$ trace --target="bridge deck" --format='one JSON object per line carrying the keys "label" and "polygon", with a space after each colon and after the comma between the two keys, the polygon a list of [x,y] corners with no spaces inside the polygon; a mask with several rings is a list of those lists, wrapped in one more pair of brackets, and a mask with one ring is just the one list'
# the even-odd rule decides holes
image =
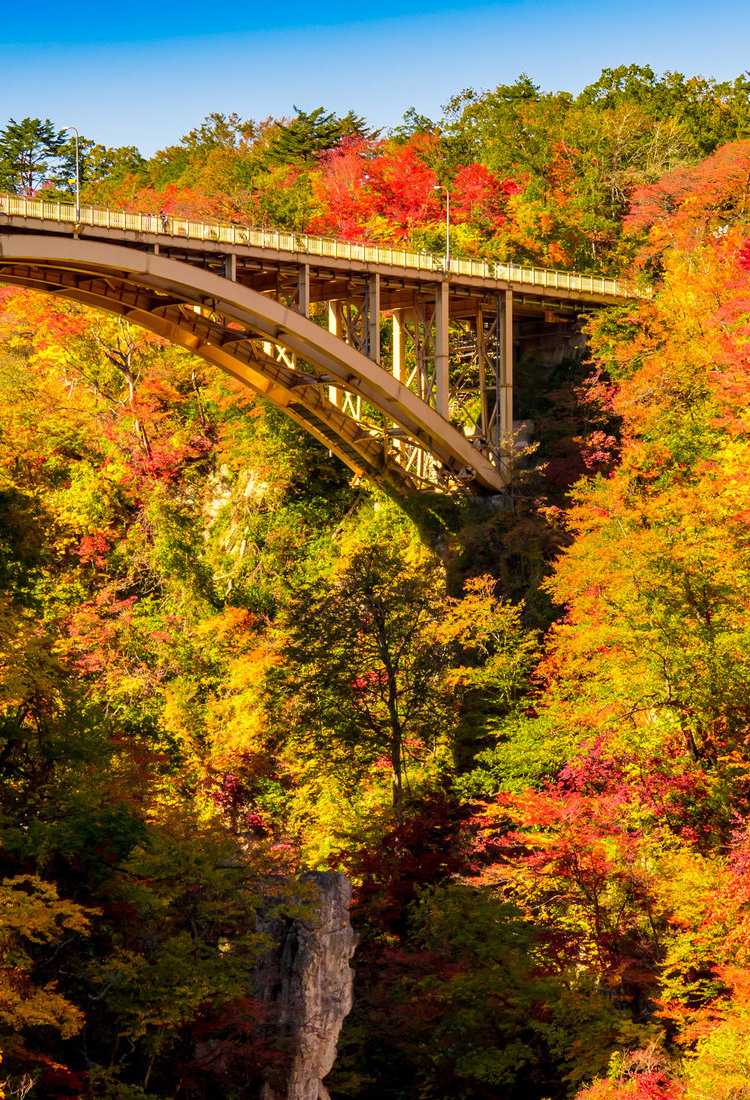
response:
{"label": "bridge deck", "polygon": [[235,257],[236,276],[255,290],[279,292],[284,281],[296,282],[299,264],[309,267],[309,302],[326,301],[345,295],[352,276],[378,273],[381,281],[381,310],[396,309],[402,304],[402,293],[447,280],[451,287],[451,316],[460,316],[466,297],[475,300],[502,290],[513,290],[517,307],[523,304],[544,308],[544,304],[613,304],[637,297],[637,292],[626,282],[607,277],[496,262],[452,257],[447,272],[444,257],[425,252],[338,240],[305,234],[82,206],[78,222],[74,205],[10,195],[0,195],[0,224],[17,231],[80,233],[90,239],[130,244],[194,263],[201,256],[205,266],[225,269],[227,257]]}

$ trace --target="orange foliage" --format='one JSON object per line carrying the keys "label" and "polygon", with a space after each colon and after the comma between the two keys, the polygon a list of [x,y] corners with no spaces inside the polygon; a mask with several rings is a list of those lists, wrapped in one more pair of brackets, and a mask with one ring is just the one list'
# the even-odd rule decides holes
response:
{"label": "orange foliage", "polygon": [[709,230],[718,235],[725,233],[728,227],[746,218],[750,212],[750,139],[726,144],[706,159],[697,164],[678,168],[664,175],[655,183],[637,188],[634,192],[629,213],[624,226],[632,231],[648,230],[648,243],[644,245],[639,255],[639,262],[643,263],[661,254],[668,245],[680,248],[693,247],[700,244]]}

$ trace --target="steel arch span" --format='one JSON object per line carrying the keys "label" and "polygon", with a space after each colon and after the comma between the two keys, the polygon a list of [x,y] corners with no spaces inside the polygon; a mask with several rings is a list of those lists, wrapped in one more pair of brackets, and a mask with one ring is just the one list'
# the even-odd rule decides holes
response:
{"label": "steel arch span", "polygon": [[[476,493],[501,492],[505,481],[499,469],[441,414],[371,358],[294,309],[262,293],[206,269],[151,252],[76,236],[68,237],[29,232],[0,234],[0,282],[45,292],[114,313],[204,358],[270,401],[331,450],[357,474],[397,493],[409,492],[426,484],[412,475],[407,455],[416,450],[429,454],[438,486],[463,486]],[[328,398],[332,387],[353,395],[376,413],[370,424],[349,414]]]}

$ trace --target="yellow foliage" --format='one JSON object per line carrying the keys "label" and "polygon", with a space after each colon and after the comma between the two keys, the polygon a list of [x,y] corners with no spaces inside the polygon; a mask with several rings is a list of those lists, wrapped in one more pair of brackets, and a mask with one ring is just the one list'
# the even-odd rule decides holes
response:
{"label": "yellow foliage", "polygon": [[49,654],[49,643],[39,625],[27,617],[20,615],[17,608],[13,608],[8,598],[0,594],[0,708],[16,707],[32,693],[51,698],[55,693],[54,673],[58,668]]}
{"label": "yellow foliage", "polygon": [[739,998],[728,1006],[725,1018],[704,1038],[699,1041],[695,1052],[686,1059],[683,1072],[686,1089],[686,1100],[704,1100],[708,1097],[712,1100],[747,1100],[750,1096],[750,1010]]}
{"label": "yellow foliage", "polygon": [[90,919],[97,912],[59,898],[55,885],[29,874],[4,879],[0,884],[0,1027],[12,1037],[27,1027],[49,1026],[57,1028],[65,1039],[79,1032],[83,1022],[83,1014],[63,996],[56,992],[55,983],[47,983],[40,988],[33,985],[34,949],[58,943],[66,932],[87,933]]}

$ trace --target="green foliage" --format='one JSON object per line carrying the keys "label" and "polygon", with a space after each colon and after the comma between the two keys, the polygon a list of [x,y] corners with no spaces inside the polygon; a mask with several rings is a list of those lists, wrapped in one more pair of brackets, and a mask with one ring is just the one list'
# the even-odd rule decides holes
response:
{"label": "green foliage", "polygon": [[266,150],[268,161],[283,165],[302,165],[314,163],[317,157],[335,146],[347,135],[357,135],[361,137],[373,137],[373,131],[369,130],[364,120],[352,111],[341,118],[319,106],[309,113],[295,107],[295,117],[288,122],[279,123]]}
{"label": "green foliage", "polygon": [[404,113],[402,123],[391,131],[391,136],[397,140],[405,141],[416,134],[426,134],[431,132],[436,128],[434,123],[428,117],[421,114],[413,107],[409,107]]}
{"label": "green foliage", "polygon": [[319,577],[301,587],[282,619],[281,663],[275,674],[275,701],[286,695],[285,724],[309,742],[313,760],[323,754],[348,766],[351,784],[359,785],[381,757],[391,765],[393,811],[400,822],[403,814],[403,779],[407,766],[409,740],[437,753],[439,739],[439,719],[435,709],[435,688],[444,660],[433,629],[441,605],[436,564],[426,556],[410,561],[405,548],[393,542],[398,529],[377,523],[366,542],[359,536],[342,554],[328,576]]}
{"label": "green foliage", "polygon": [[472,769],[455,778],[456,789],[465,799],[488,798],[502,791],[519,794],[531,787],[537,788],[553,781],[576,750],[579,740],[574,733],[559,728],[557,715],[545,715],[537,716],[530,704],[529,715],[516,711],[507,717],[491,723],[492,744],[475,752]]}
{"label": "green foliage", "polygon": [[51,121],[27,117],[18,122],[11,118],[5,128],[0,131],[0,183],[4,189],[31,196],[46,178],[52,160],[58,156],[64,142],[63,134],[57,131]]}
{"label": "green foliage", "polygon": [[668,72],[658,78],[649,66],[622,65],[612,69],[604,69],[599,79],[585,88],[577,100],[582,104],[612,109],[622,106],[642,108],[659,121],[673,119],[686,130],[694,147],[704,156],[724,143],[746,136],[750,120],[748,94],[750,90],[750,82],[744,73],[733,81],[720,82],[702,77],[685,77],[682,73]]}
{"label": "green foliage", "polygon": [[[333,1095],[366,1099],[380,1095],[389,1100],[416,1094],[432,1100],[457,1095],[471,1100],[501,1091],[510,1100],[531,1096],[565,1097],[593,1072],[606,1069],[611,1043],[644,1034],[631,1026],[626,1012],[613,1012],[606,993],[585,975],[568,971],[561,982],[544,950],[538,927],[496,891],[463,881],[426,889],[411,908],[408,928],[397,947],[364,945],[359,964],[363,973],[352,1018],[345,1023],[340,1043],[340,1055],[330,1079]],[[368,910],[355,908],[355,918],[366,919]],[[366,1042],[373,1030],[379,1037],[378,1045]]]}

